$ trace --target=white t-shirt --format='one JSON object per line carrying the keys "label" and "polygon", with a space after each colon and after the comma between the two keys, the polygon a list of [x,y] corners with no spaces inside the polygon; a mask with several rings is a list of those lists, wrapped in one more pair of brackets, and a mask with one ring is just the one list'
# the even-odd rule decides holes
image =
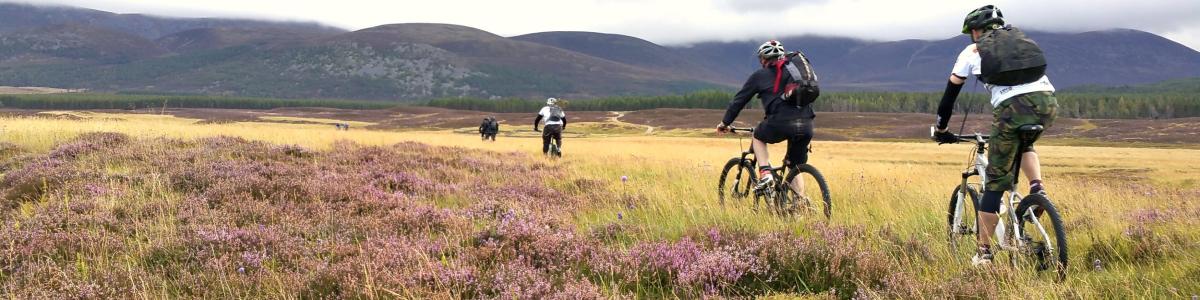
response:
{"label": "white t-shirt", "polygon": [[[551,106],[544,106],[538,114],[543,118],[544,125],[560,125],[564,123],[561,120],[557,121],[550,121],[551,113]],[[562,112],[562,117],[566,117],[565,111]]]}
{"label": "white t-shirt", "polygon": [[[991,104],[995,107],[1005,100],[1018,95],[1027,93],[1045,91],[1052,92],[1056,91],[1046,75],[1037,81],[1031,83],[1015,86],[1005,86],[985,84],[985,88],[991,92]],[[952,70],[953,75],[963,78],[967,78],[973,75],[977,76],[981,74],[981,57],[978,52],[975,44],[971,44],[964,49],[960,54]]]}

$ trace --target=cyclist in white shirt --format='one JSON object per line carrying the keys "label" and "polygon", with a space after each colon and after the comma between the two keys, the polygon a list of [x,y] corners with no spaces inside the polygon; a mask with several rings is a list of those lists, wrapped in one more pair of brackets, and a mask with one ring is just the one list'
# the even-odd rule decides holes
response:
{"label": "cyclist in white shirt", "polygon": [[[1021,155],[1021,171],[1030,181],[1030,193],[1045,193],[1038,156],[1031,145],[1018,150],[1020,140],[1017,129],[1021,126],[1035,124],[1049,128],[1055,119],[1058,105],[1054,93],[1055,89],[1047,76],[1043,75],[1038,78],[1030,76],[1026,83],[1009,86],[994,84],[984,84],[990,93],[994,116],[988,148],[988,164],[985,191],[978,207],[980,227],[978,237],[979,249],[971,262],[977,266],[989,264],[993,258],[991,250],[992,235],[999,219],[998,215],[1004,191],[1009,190],[1017,180],[1011,172],[1016,155]],[[980,38],[994,30],[1007,30],[1001,11],[990,4],[970,12],[964,21],[963,33],[971,35],[973,43],[961,52],[951,72],[947,86],[937,112],[935,139],[940,143],[954,143],[958,141],[956,136],[947,129],[953,110],[954,103],[966,80],[972,75],[983,81],[989,80],[986,75],[981,78],[983,64],[978,45]],[[1044,63],[1040,68],[1044,71]]]}
{"label": "cyclist in white shirt", "polygon": [[[567,123],[567,118],[565,112],[557,104],[558,100],[555,98],[548,98],[545,106],[539,112],[534,122],[534,131],[542,132],[543,144],[543,153],[548,155],[550,143],[553,140],[561,152],[562,144],[562,133]],[[544,133],[537,127],[544,121]]]}

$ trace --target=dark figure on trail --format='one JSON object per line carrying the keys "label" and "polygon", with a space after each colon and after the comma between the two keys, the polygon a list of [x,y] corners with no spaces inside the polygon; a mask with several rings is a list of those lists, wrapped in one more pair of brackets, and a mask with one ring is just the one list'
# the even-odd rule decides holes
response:
{"label": "dark figure on trail", "polygon": [[564,111],[557,104],[558,100],[555,98],[548,98],[546,103],[547,105],[540,110],[534,122],[534,130],[540,132],[538,127],[544,120],[544,131],[542,135],[543,141],[543,154],[550,154],[550,144],[553,139],[554,143],[561,153],[562,143],[562,133],[567,123],[567,118]]}
{"label": "dark figure on trail", "polygon": [[484,119],[479,128],[479,132],[481,135],[482,140],[486,141],[490,139],[493,143],[499,131],[499,123],[494,116],[490,116]]}

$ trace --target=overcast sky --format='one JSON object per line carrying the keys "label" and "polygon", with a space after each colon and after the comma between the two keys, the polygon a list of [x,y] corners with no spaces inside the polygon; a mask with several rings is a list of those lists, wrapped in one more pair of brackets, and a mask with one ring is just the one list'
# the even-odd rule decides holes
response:
{"label": "overcast sky", "polygon": [[1200,0],[1023,0],[1019,1],[875,0],[465,0],[448,1],[428,0],[393,0],[389,1],[347,0],[326,1],[286,0],[25,0],[29,3],[70,5],[121,13],[137,13],[183,17],[243,17],[276,20],[313,21],[352,30],[394,23],[426,22],[460,24],[507,36],[546,31],[590,31],[631,35],[658,43],[675,45],[708,40],[743,40],[806,34],[845,36],[877,40],[920,39],[942,39],[957,34],[966,12],[985,4],[995,4],[1004,11],[1010,23],[1042,30],[1069,32],[1115,28],[1132,28],[1155,33],[1200,50]]}

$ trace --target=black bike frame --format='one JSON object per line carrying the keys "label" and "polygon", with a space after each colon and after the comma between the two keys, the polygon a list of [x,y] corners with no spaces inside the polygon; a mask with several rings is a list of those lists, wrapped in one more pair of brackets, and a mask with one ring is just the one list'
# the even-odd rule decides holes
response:
{"label": "black bike frame", "polygon": [[[772,174],[776,175],[780,178],[785,178],[783,182],[786,184],[790,184],[798,172],[794,170],[788,170],[787,166],[779,166],[771,169]],[[757,157],[754,153],[753,144],[751,144],[746,151],[741,152],[741,162],[749,162],[752,167],[752,171],[758,170]],[[747,129],[730,127],[730,132],[735,133],[741,131],[753,133],[755,129]],[[738,168],[738,173],[736,178],[741,178],[743,168]],[[778,190],[782,190],[783,185],[779,185]],[[753,158],[746,158],[749,156],[753,156]]]}

